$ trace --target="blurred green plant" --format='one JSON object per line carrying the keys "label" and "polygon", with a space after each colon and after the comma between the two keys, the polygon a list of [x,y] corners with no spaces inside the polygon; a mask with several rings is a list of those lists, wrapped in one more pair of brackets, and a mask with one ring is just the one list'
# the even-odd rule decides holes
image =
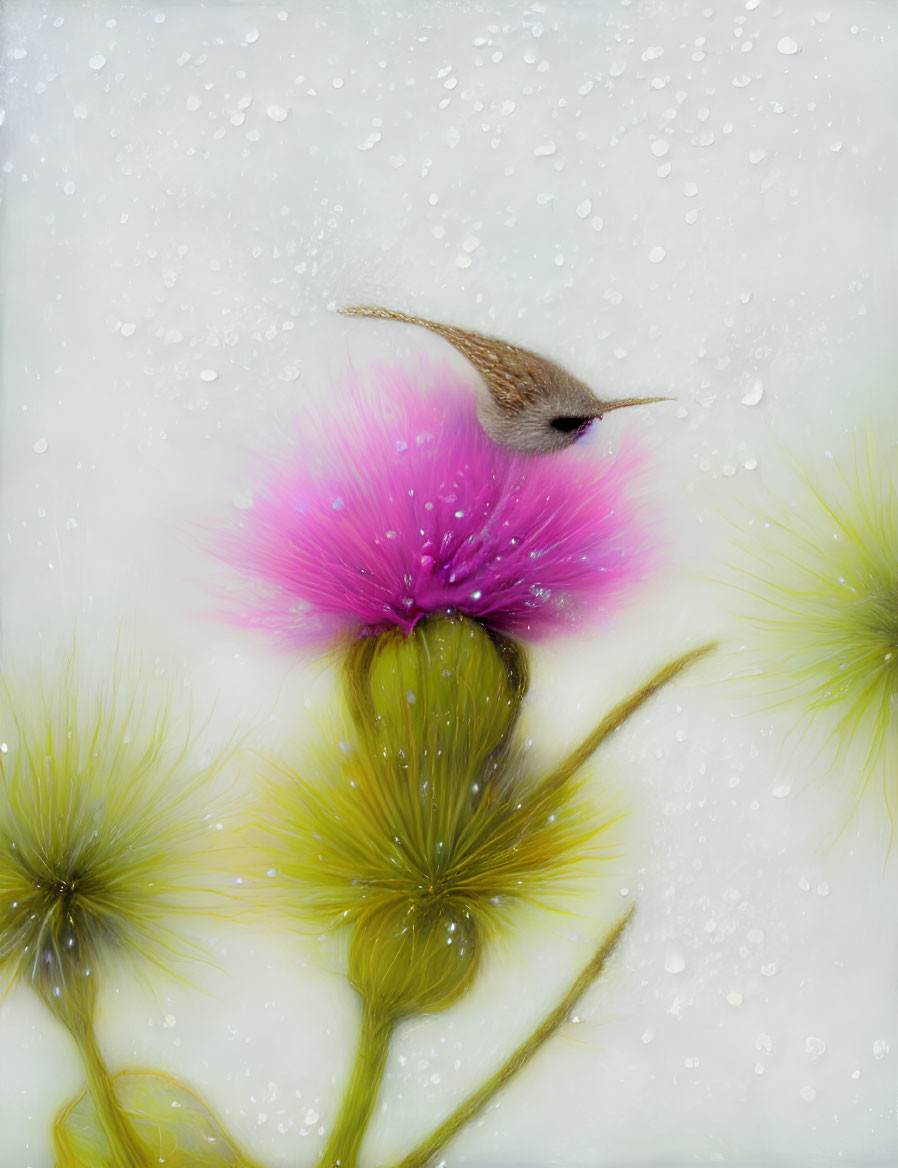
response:
{"label": "blurred green plant", "polygon": [[853,457],[841,463],[831,457],[824,472],[812,476],[801,472],[792,502],[774,503],[770,513],[753,521],[753,541],[742,540],[744,556],[737,581],[743,595],[742,612],[746,625],[747,670],[773,700],[793,710],[800,730],[822,731],[821,744],[834,744],[836,770],[848,773],[855,807],[874,776],[880,783],[890,818],[894,819],[898,779],[895,754],[898,747],[898,441],[858,440]]}
{"label": "blurred green plant", "polygon": [[[320,1161],[321,1168],[353,1168],[380,1087],[392,1033],[403,1018],[447,1009],[472,985],[489,940],[512,921],[514,907],[526,901],[550,903],[582,882],[590,861],[610,854],[602,839],[621,816],[600,817],[583,791],[582,765],[613,730],[658,689],[706,650],[684,655],[619,705],[569,757],[545,777],[534,777],[514,732],[528,680],[523,650],[467,618],[446,613],[425,618],[407,636],[397,629],[357,642],[348,652],[343,677],[350,724],[342,740],[326,737],[305,776],[286,766],[268,776],[261,820],[264,861],[288,910],[328,929],[349,928],[348,978],[361,999],[361,1033],[356,1060],[332,1133]],[[522,1066],[564,1019],[559,1017],[514,1066]],[[596,977],[610,951],[608,941],[590,979]]]}
{"label": "blurred green plant", "polygon": [[[112,1077],[98,1045],[95,1026],[99,988],[105,968],[118,957],[168,968],[179,959],[198,955],[171,920],[187,911],[207,911],[213,903],[208,866],[215,823],[202,798],[224,755],[198,766],[191,763],[192,743],[175,740],[166,711],[150,711],[142,698],[130,693],[118,672],[104,689],[86,693],[71,661],[55,687],[0,692],[4,743],[0,755],[0,975],[29,986],[73,1037],[85,1069],[99,1141],[109,1152],[90,1161],[89,1168],[142,1168],[159,1162],[154,1140],[139,1137],[134,1118],[118,1102]],[[63,1157],[62,1166],[81,1162]]]}

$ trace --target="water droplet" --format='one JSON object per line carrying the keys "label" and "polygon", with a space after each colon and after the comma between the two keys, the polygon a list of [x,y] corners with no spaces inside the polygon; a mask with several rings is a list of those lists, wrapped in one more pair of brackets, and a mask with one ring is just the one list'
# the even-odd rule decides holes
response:
{"label": "water droplet", "polygon": [[810,1086],[803,1086],[799,1092],[800,1097],[806,1102],[809,1103],[813,1102],[817,1096],[816,1090]]}
{"label": "water droplet", "polygon": [[791,784],[787,782],[778,785],[773,788],[771,792],[773,797],[779,799],[786,798],[791,792]]}
{"label": "water droplet", "polygon": [[699,189],[696,183],[692,182],[688,182],[684,184],[683,191],[684,197],[691,198],[697,195]]}
{"label": "water droplet", "polygon": [[664,967],[667,972],[674,974],[678,974],[684,971],[686,967],[686,962],[685,957],[680,951],[673,951],[665,958]]}
{"label": "water droplet", "polygon": [[301,372],[299,366],[289,365],[283,368],[279,375],[279,379],[285,382],[292,383],[299,379]]}
{"label": "water droplet", "polygon": [[213,369],[203,369],[199,375],[200,379],[204,382],[210,383],[216,381],[219,375],[217,371]]}
{"label": "water droplet", "polygon": [[651,263],[658,263],[664,260],[666,253],[665,249],[660,246],[656,246],[649,251],[648,258]]}
{"label": "water droplet", "polygon": [[500,107],[500,111],[503,116],[509,116],[516,110],[516,102],[508,98],[507,100],[503,101]]}
{"label": "water droplet", "polygon": [[358,145],[357,150],[364,151],[370,150],[374,146],[381,141],[382,134],[376,130],[372,130],[363,142]]}
{"label": "water droplet", "polygon": [[651,143],[651,152],[656,157],[664,157],[669,151],[669,143],[662,139],[657,139]]}
{"label": "water droplet", "polygon": [[554,141],[548,141],[536,147],[534,151],[534,156],[539,157],[544,157],[554,155],[557,149],[556,145]]}
{"label": "water droplet", "polygon": [[270,120],[277,122],[283,122],[288,116],[289,110],[282,106],[276,104],[272,104],[267,107],[266,113]]}
{"label": "water droplet", "polygon": [[101,54],[95,54],[89,58],[88,64],[91,70],[98,72],[103,69],[107,62],[107,58]]}
{"label": "water droplet", "polygon": [[462,269],[466,269],[470,267],[472,263],[470,255],[460,254],[456,256],[455,263],[458,268]]}
{"label": "water droplet", "polygon": [[789,36],[785,36],[780,39],[777,44],[777,51],[783,55],[797,55],[801,50],[799,43],[793,38]]}
{"label": "water droplet", "polygon": [[887,1040],[880,1038],[873,1041],[872,1049],[873,1055],[875,1059],[880,1060],[884,1059],[890,1052],[890,1045]]}
{"label": "water droplet", "polygon": [[137,327],[135,322],[123,322],[120,331],[122,336],[129,337],[135,333]]}
{"label": "water droplet", "polygon": [[820,1038],[816,1036],[808,1036],[805,1041],[804,1046],[805,1053],[814,1059],[818,1059],[823,1056],[826,1050],[826,1043]]}
{"label": "water droplet", "polygon": [[255,44],[259,39],[260,34],[258,29],[252,28],[247,33],[245,37],[245,44]]}
{"label": "water droplet", "polygon": [[591,200],[586,199],[577,204],[576,211],[578,217],[584,220],[588,218],[591,212],[592,208]]}
{"label": "water droplet", "polygon": [[37,454],[44,454],[48,449],[48,443],[47,439],[43,437],[34,442],[32,449]]}
{"label": "water droplet", "polygon": [[649,1028],[643,1032],[641,1039],[642,1043],[646,1045],[650,1044],[655,1039],[655,1031]]}
{"label": "water droplet", "polygon": [[740,399],[742,404],[746,406],[755,406],[761,401],[764,393],[764,385],[762,380],[758,379],[753,384]]}
{"label": "water droplet", "polygon": [[742,1005],[744,1000],[742,995],[737,991],[732,991],[727,994],[726,1000],[730,1006],[737,1007]]}

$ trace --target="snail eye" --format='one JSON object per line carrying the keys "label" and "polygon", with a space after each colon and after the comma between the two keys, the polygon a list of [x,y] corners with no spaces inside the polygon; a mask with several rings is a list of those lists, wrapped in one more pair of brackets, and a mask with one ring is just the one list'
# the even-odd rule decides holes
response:
{"label": "snail eye", "polygon": [[593,419],[587,416],[562,416],[552,419],[550,424],[553,429],[563,433],[580,433],[586,430],[591,423]]}

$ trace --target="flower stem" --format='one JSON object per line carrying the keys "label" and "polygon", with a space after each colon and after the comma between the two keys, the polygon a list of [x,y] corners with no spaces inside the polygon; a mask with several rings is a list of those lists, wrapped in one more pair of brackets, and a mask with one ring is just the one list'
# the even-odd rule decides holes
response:
{"label": "flower stem", "polygon": [[389,1045],[395,1025],[395,1017],[366,998],[363,1002],[362,1026],[354,1067],[331,1135],[317,1168],[355,1168],[362,1139],[367,1128],[382,1081]]}
{"label": "flower stem", "polygon": [[117,1168],[149,1168],[151,1162],[128,1117],[116,1098],[112,1077],[99,1049],[93,1027],[89,1025],[74,1033],[87,1073],[88,1088],[95,1105],[97,1116]]}
{"label": "flower stem", "polygon": [[544,782],[545,789],[556,789],[564,785],[585,763],[604,741],[628,719],[641,706],[659,690],[676,676],[716,647],[716,643],[710,643],[683,655],[668,664],[641,687],[613,708],[587,737]]}
{"label": "flower stem", "polygon": [[565,1022],[584,994],[600,975],[619,942],[635,911],[635,906],[614,928],[605,939],[590,961],[571,985],[560,1002],[496,1072],[468,1097],[457,1109],[394,1168],[424,1168],[435,1155],[526,1065]]}

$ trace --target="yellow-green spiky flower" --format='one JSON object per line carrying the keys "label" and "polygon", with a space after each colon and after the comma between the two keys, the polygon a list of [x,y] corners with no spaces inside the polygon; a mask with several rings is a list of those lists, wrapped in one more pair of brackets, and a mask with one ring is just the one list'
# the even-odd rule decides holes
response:
{"label": "yellow-green spiky flower", "polygon": [[91,1091],[107,1141],[120,1162],[134,1168],[152,1162],[116,1101],[110,1076],[98,1048],[93,1027],[98,983],[105,963],[118,957],[143,958],[162,965],[184,948],[172,923],[175,913],[201,905],[206,882],[199,857],[214,825],[204,818],[199,789],[220,762],[191,768],[185,743],[173,743],[165,714],[150,710],[127,691],[122,678],[116,676],[104,690],[89,693],[80,688],[72,664],[52,689],[2,693],[0,772],[0,973],[30,985],[75,1039],[84,1060]]}
{"label": "yellow-green spiky flower", "polygon": [[318,754],[316,773],[285,771],[269,786],[273,804],[267,821],[269,858],[300,912],[329,926],[353,925],[349,977],[365,996],[378,996],[393,1017],[448,1007],[474,976],[486,940],[503,921],[512,903],[554,892],[565,885],[588,854],[603,824],[580,797],[579,783],[538,782],[530,773],[512,739],[523,687],[490,634],[466,618],[444,615],[421,621],[408,637],[398,630],[360,642],[350,653],[346,670],[352,715],[351,730],[341,745]]}
{"label": "yellow-green spiky flower", "polygon": [[[357,642],[348,653],[343,679],[351,722],[341,742],[330,740],[302,775],[285,766],[268,784],[268,810],[263,819],[265,861],[296,914],[330,928],[350,927],[348,975],[362,1002],[362,1028],[356,1064],[319,1168],[353,1168],[384,1069],[391,1032],[403,1017],[446,1009],[473,984],[487,943],[522,901],[552,899],[582,876],[584,861],[602,855],[600,836],[618,817],[601,815],[585,796],[580,770],[599,744],[646,699],[702,652],[679,659],[612,712],[575,752],[547,776],[534,775],[514,735],[526,683],[526,659],[521,649],[467,618],[445,612],[425,618],[407,635],[397,629]],[[521,1065],[559,1025],[564,1012],[544,1026],[515,1066]],[[620,932],[616,931],[589,975],[594,980]],[[490,1086],[484,1099],[514,1072],[514,1067]]]}
{"label": "yellow-green spiky flower", "polygon": [[752,630],[745,641],[763,688],[794,710],[803,726],[813,725],[836,744],[836,766],[846,772],[856,801],[874,774],[881,778],[890,812],[898,794],[898,537],[898,443],[866,439],[857,444],[853,458],[841,463],[832,458],[823,473],[802,477],[792,505],[773,508],[750,546],[742,584],[750,601],[744,611]]}

